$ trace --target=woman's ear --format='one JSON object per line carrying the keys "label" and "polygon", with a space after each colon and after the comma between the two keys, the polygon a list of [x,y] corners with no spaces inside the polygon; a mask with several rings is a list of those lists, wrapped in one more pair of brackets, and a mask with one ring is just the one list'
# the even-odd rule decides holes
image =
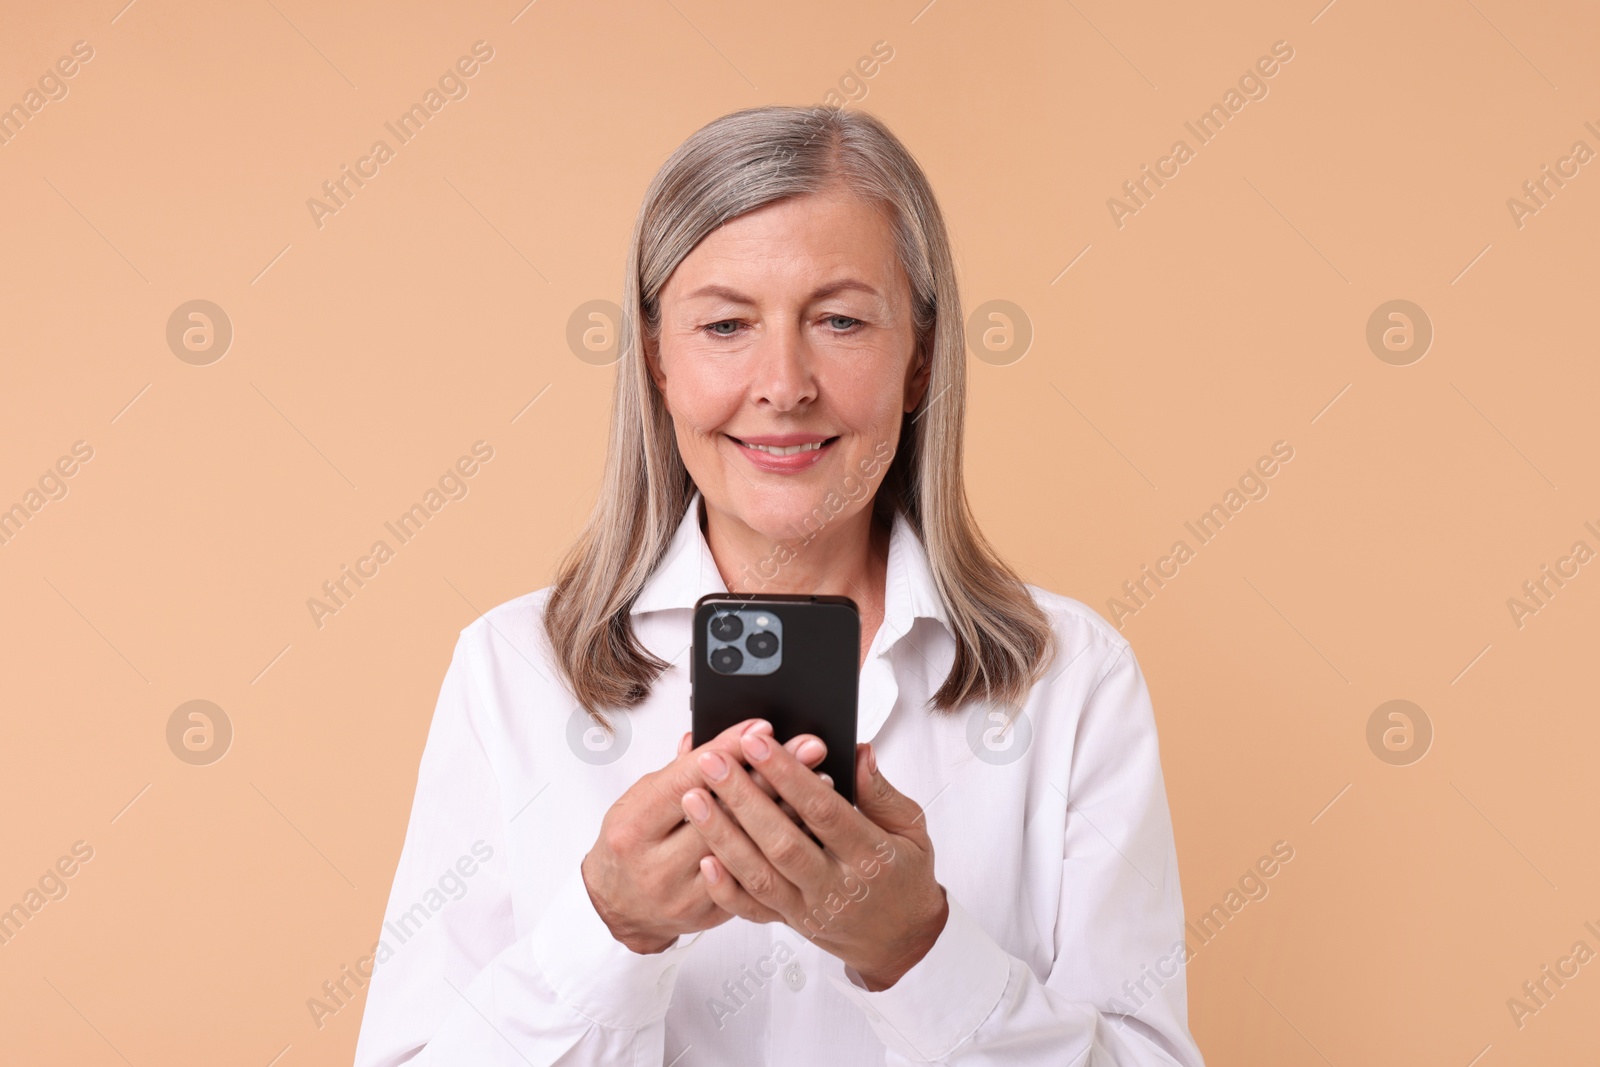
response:
{"label": "woman's ear", "polygon": [[931,379],[932,361],[926,353],[925,347],[920,341],[913,355],[913,360],[908,372],[905,396],[904,413],[909,414],[916,409],[927,389]]}
{"label": "woman's ear", "polygon": [[665,393],[665,375],[660,366],[658,349],[647,333],[641,333],[641,343],[647,368],[651,378],[660,392]]}

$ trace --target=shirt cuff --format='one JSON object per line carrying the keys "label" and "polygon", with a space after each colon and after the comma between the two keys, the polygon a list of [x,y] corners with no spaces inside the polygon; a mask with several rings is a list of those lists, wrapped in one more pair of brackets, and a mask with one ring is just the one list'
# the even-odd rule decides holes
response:
{"label": "shirt cuff", "polygon": [[651,954],[635,953],[616,939],[596,910],[583,881],[581,867],[575,866],[554,895],[530,936],[531,957],[562,1001],[575,1011],[605,1027],[615,1029],[637,1029],[663,1018],[667,1010],[682,958],[697,937],[678,938],[666,950]]}
{"label": "shirt cuff", "polygon": [[886,990],[871,992],[849,966],[844,968],[848,982],[830,974],[829,980],[845,995],[857,1003],[882,1042],[913,1062],[942,1061],[970,1037],[993,1012],[1005,991],[1012,958],[947,891],[948,917],[940,935],[928,953]]}

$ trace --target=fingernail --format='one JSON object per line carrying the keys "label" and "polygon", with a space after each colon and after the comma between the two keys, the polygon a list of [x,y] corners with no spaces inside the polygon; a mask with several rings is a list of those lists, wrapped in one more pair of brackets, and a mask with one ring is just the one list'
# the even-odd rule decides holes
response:
{"label": "fingernail", "polygon": [[683,795],[681,803],[686,812],[697,822],[703,822],[710,814],[708,806],[699,794],[691,791]]}
{"label": "fingernail", "polygon": [[874,747],[869,743],[867,749],[867,766],[869,773],[876,774],[877,770],[877,761]]}
{"label": "fingernail", "polygon": [[830,786],[833,784],[833,780],[829,774],[823,772],[818,775],[819,779]]}
{"label": "fingernail", "polygon": [[720,754],[714,751],[706,751],[700,755],[699,762],[703,772],[713,781],[721,781],[727,776],[729,768],[727,763]]}
{"label": "fingernail", "polygon": [[824,747],[820,741],[814,740],[807,740],[798,747],[797,756],[802,762],[809,763],[823,755]]}
{"label": "fingernail", "polygon": [[763,719],[758,719],[753,721],[751,725],[746,728],[745,735],[758,732],[765,732],[770,735],[773,731],[772,723]]}
{"label": "fingernail", "polygon": [[753,759],[758,761],[766,759],[770,752],[770,745],[768,737],[762,733],[758,733],[752,730],[746,732],[743,736],[743,748]]}
{"label": "fingernail", "polygon": [[707,856],[702,858],[699,865],[703,876],[704,876],[709,884],[717,884],[720,880],[720,872],[711,857]]}

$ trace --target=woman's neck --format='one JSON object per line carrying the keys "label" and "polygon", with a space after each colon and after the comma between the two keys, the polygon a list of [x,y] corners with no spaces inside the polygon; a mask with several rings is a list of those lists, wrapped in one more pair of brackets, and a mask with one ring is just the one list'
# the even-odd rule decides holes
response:
{"label": "woman's neck", "polygon": [[850,515],[837,518],[806,535],[777,540],[716,509],[702,497],[702,531],[728,591],[736,593],[780,593],[847,596],[855,602],[860,612],[862,664],[883,619],[890,529],[875,519],[871,503]]}

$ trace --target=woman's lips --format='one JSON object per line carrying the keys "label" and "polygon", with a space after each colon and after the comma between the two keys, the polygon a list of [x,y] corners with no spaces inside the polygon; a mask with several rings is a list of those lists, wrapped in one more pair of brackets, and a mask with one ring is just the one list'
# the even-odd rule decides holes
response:
{"label": "woman's lips", "polygon": [[[731,435],[724,435],[737,446],[739,452],[757,469],[775,473],[793,473],[808,469],[820,461],[831,449],[838,440],[837,436],[823,439],[820,446],[787,455],[780,455],[757,448]],[[796,444],[806,443],[804,435],[788,435],[797,439],[791,442],[782,437],[765,437],[757,439],[757,443],[791,447]]]}

